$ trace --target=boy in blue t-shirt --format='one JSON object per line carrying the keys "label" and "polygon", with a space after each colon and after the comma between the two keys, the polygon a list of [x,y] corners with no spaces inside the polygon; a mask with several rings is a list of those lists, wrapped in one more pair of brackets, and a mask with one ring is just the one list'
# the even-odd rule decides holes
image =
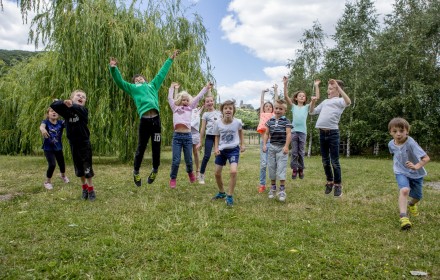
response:
{"label": "boy in blue t-shirt", "polygon": [[[417,204],[422,198],[423,177],[428,175],[424,167],[430,160],[429,156],[425,152],[412,137],[408,136],[410,128],[409,122],[402,118],[393,118],[388,125],[388,129],[393,138],[388,144],[390,153],[393,154],[393,169],[399,189],[399,199],[400,221],[402,230],[410,229],[412,225],[407,215],[407,207],[412,216],[419,216]],[[408,203],[408,196],[412,199]]]}

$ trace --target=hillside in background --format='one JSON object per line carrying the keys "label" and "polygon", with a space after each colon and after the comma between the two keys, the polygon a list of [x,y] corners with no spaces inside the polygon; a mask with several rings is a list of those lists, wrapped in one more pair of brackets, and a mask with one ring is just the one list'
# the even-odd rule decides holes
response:
{"label": "hillside in background", "polygon": [[0,49],[0,60],[2,60],[6,66],[12,66],[14,65],[18,62],[20,62],[29,58],[39,53],[37,52],[26,51],[20,50],[8,50]]}

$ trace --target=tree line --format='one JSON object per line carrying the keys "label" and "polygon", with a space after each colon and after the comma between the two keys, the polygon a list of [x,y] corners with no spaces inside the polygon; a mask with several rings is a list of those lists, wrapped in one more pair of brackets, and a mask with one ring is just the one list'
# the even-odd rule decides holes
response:
{"label": "tree line", "polygon": [[[0,78],[0,131],[1,137],[0,154],[31,154],[41,146],[41,136],[36,132],[45,110],[54,98],[67,98],[73,89],[82,88],[88,95],[88,106],[90,110],[90,126],[94,152],[103,155],[115,155],[124,160],[130,159],[134,150],[138,117],[134,105],[128,96],[117,89],[111,80],[107,67],[109,55],[117,57],[121,71],[127,80],[136,73],[141,73],[149,79],[153,77],[171,51],[176,48],[183,50],[164,82],[165,86],[173,80],[178,81],[190,92],[198,92],[207,80],[214,80],[205,47],[208,37],[201,17],[196,14],[189,20],[186,12],[190,7],[183,6],[179,0],[143,1],[147,6],[143,12],[135,7],[136,0],[125,6],[109,0],[83,1],[54,1],[46,7],[44,1],[20,0],[24,17],[29,10],[39,11],[33,20],[29,38],[36,44],[42,41],[46,46],[45,51],[31,58],[28,63],[17,63]],[[340,123],[342,141],[347,155],[384,152],[390,137],[387,130],[388,120],[398,116],[406,118],[411,124],[411,135],[428,151],[438,151],[440,138],[437,128],[440,120],[440,0],[396,0],[391,14],[385,16],[384,23],[379,22],[373,0],[354,0],[347,3],[333,35],[325,35],[318,19],[303,35],[300,41],[301,47],[288,62],[289,72],[289,92],[304,90],[310,95],[313,91],[313,80],[321,79],[321,101],[326,98],[326,81],[331,78],[342,79],[353,104],[343,113]],[[172,118],[164,97],[160,101],[164,131],[164,145],[170,145]],[[316,118],[309,116],[309,153],[318,153],[318,135],[314,128]],[[333,41],[331,48],[325,45],[328,37]],[[166,96],[166,86],[159,94]]]}

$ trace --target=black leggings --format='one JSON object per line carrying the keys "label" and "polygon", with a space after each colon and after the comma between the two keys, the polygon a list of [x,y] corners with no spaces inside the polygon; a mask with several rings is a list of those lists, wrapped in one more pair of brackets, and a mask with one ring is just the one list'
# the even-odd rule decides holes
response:
{"label": "black leggings", "polygon": [[142,117],[140,121],[138,133],[138,144],[137,149],[135,154],[134,165],[134,170],[139,171],[144,155],[149,140],[151,137],[152,147],[152,160],[153,168],[157,170],[160,164],[161,134],[161,128],[160,115],[152,118],[148,118]]}
{"label": "black leggings", "polygon": [[56,162],[57,162],[60,170],[60,173],[65,173],[65,162],[63,152],[62,150],[58,151],[44,151],[44,153],[48,163],[48,168],[46,174],[47,178],[52,178],[56,166]]}

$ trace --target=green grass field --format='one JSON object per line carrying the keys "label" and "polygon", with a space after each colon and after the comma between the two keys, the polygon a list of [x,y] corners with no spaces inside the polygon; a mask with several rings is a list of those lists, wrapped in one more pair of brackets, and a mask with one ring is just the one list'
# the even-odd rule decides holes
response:
{"label": "green grass field", "polygon": [[[67,160],[67,173],[72,183],[64,184],[58,177],[58,168],[53,179],[54,190],[48,191],[43,188],[46,166],[45,157],[0,157],[0,279],[330,279],[395,279],[414,278],[409,271],[423,271],[429,274],[425,279],[440,279],[440,191],[426,185],[440,180],[440,163],[431,161],[427,166],[428,174],[425,180],[424,198],[420,206],[421,216],[411,219],[413,226],[412,230],[402,232],[399,227],[397,203],[397,189],[390,159],[341,158],[344,194],[340,199],[324,195],[324,175],[320,157],[307,158],[305,180],[287,180],[287,199],[285,203],[268,199],[266,194],[258,194],[259,155],[258,148],[250,146],[240,159],[234,208],[227,208],[224,202],[209,200],[217,191],[213,174],[213,157],[207,171],[206,185],[189,184],[182,162],[175,190],[168,188],[171,155],[169,151],[162,153],[162,163],[158,179],[150,186],[145,181],[152,165],[148,154],[140,172],[145,184],[137,189],[132,182],[132,164],[120,164],[115,158],[94,158],[96,202],[82,201],[79,179],[74,178],[72,162]],[[228,182],[228,171],[224,169],[224,179]]]}

